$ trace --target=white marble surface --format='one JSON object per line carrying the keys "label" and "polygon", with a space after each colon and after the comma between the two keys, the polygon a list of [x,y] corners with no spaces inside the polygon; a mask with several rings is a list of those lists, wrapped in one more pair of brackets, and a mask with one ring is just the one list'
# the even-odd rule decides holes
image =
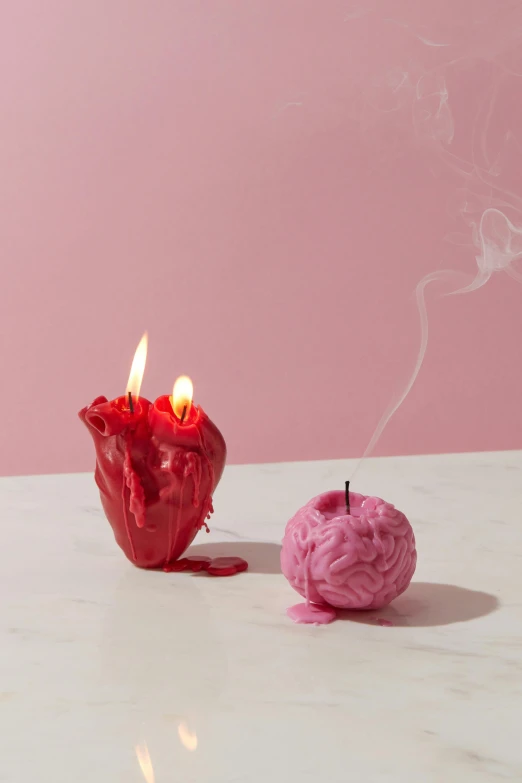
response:
{"label": "white marble surface", "polygon": [[[403,509],[415,528],[419,554],[418,570],[409,591],[386,610],[348,618],[325,627],[294,626],[285,616],[285,608],[298,599],[278,571],[278,546],[286,520],[298,506],[320,491],[341,486],[354,468],[350,461],[229,467],[216,495],[212,534],[198,536],[198,550],[245,555],[251,563],[250,572],[224,580],[197,575],[142,572],[132,567],[115,546],[90,474],[0,479],[2,562],[0,573],[0,779],[4,783],[144,783],[134,746],[147,743],[156,783],[279,783],[316,781],[334,783],[456,783],[522,779],[522,747],[518,727],[522,722],[522,452],[367,460],[358,472],[352,489],[381,495]],[[377,616],[393,620],[393,628],[376,625]],[[179,735],[190,745],[197,734],[197,749],[186,749]]]}

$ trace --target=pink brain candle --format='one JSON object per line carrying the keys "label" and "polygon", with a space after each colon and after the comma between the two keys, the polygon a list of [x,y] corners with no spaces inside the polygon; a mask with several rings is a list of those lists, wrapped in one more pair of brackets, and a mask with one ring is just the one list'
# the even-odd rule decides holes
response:
{"label": "pink brain candle", "polygon": [[378,498],[349,493],[350,507],[348,512],[344,491],[331,491],[315,497],[297,512],[286,526],[281,555],[281,570],[294,589],[306,599],[306,603],[290,608],[287,613],[296,622],[325,623],[334,619],[336,610],[331,607],[347,609],[378,609],[388,604],[408,587],[416,566],[416,553],[414,532],[407,518],[392,505]]}

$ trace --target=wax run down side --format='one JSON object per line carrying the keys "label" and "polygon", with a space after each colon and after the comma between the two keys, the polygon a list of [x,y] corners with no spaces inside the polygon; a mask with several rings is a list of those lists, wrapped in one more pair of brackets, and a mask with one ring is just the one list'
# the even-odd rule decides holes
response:
{"label": "wax run down side", "polygon": [[[127,511],[126,489],[129,489],[129,509],[133,514],[138,528],[144,527],[152,533],[156,531],[146,525],[145,494],[139,476],[133,468],[131,456],[132,431],[129,427],[125,435],[125,452],[122,494],[125,525],[134,561],[138,560],[130,529]],[[193,477],[192,504],[195,509],[199,507],[199,494],[202,474],[201,457],[196,452],[189,452],[186,456],[186,463],[183,470],[180,492],[180,499],[176,511],[176,523],[173,527],[174,506],[169,505],[168,540],[164,568],[168,566],[176,547],[180,531],[184,492],[189,476]],[[204,526],[209,533],[207,521],[214,511],[210,489],[202,503],[202,509],[208,509],[205,517],[201,522],[200,529]],[[210,488],[214,483],[214,471],[212,463],[206,453],[201,436],[198,430],[199,445],[207,466],[210,478]],[[170,492],[168,485],[160,491],[160,499]]]}
{"label": "wax run down side", "polygon": [[[165,565],[169,563],[176,548],[181,525],[182,501],[187,479],[191,474],[193,477],[193,492],[192,503],[194,507],[198,507],[198,497],[201,480],[202,471],[200,457],[192,452],[187,455],[187,464],[183,472],[180,494],[180,501],[178,506],[174,536],[174,541],[172,538],[172,506],[169,518],[169,540]],[[208,533],[209,529],[206,520],[209,519],[213,511],[212,500],[210,491],[203,504],[203,508],[209,507],[206,517],[202,520],[201,527],[205,527]],[[205,456],[211,479],[211,486],[214,480],[212,464],[209,459]]]}

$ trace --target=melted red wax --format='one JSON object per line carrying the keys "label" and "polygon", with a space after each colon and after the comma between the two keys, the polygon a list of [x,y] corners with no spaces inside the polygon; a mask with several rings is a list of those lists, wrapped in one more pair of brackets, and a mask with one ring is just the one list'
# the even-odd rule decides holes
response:
{"label": "melted red wax", "polygon": [[132,465],[131,454],[132,439],[131,432],[127,431],[126,436],[125,449],[124,472],[125,483],[123,493],[126,485],[130,491],[129,509],[134,515],[136,521],[136,525],[140,528],[145,527],[145,494],[138,475],[134,470]]}
{"label": "melted red wax", "polygon": [[162,569],[167,572],[179,572],[189,570],[193,572],[198,572],[202,570],[207,570],[211,562],[211,558],[202,556],[192,557],[182,558],[166,566]]}
{"label": "melted red wax", "polygon": [[113,529],[116,540],[128,558],[138,566],[146,568],[167,567],[178,559],[192,542],[212,511],[212,494],[222,474],[226,457],[226,446],[221,434],[201,408],[193,405],[183,426],[174,416],[169,398],[165,395],[152,404],[144,398],[134,400],[134,413],[129,411],[127,398],[123,397],[110,401],[101,396],[78,414],[92,435],[96,450],[96,479],[105,513]]}
{"label": "melted red wax", "polygon": [[218,557],[213,559],[203,556],[193,556],[191,557],[183,558],[165,567],[164,570],[168,572],[173,572],[190,571],[194,572],[205,571],[210,575],[215,576],[230,576],[247,570],[249,564],[244,559],[237,557]]}
{"label": "melted red wax", "polygon": [[245,571],[248,567],[248,563],[244,559],[237,557],[219,557],[213,559],[207,570],[208,573],[215,576],[228,576]]}

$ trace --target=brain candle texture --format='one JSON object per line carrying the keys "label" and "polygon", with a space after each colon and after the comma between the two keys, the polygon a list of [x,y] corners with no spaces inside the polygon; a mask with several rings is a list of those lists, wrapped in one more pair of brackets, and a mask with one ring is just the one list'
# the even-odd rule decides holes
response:
{"label": "brain candle texture", "polygon": [[[346,507],[345,492],[333,491],[315,497],[302,507],[288,523],[285,532],[281,555],[281,568],[292,587],[306,599],[307,605],[316,604],[346,609],[378,609],[388,604],[408,587],[416,566],[416,553],[414,532],[407,518],[391,504],[378,498],[349,493],[350,509]],[[290,610],[290,616],[298,622],[325,622],[333,619],[335,613],[326,614],[322,620],[316,609],[307,613]]]}

